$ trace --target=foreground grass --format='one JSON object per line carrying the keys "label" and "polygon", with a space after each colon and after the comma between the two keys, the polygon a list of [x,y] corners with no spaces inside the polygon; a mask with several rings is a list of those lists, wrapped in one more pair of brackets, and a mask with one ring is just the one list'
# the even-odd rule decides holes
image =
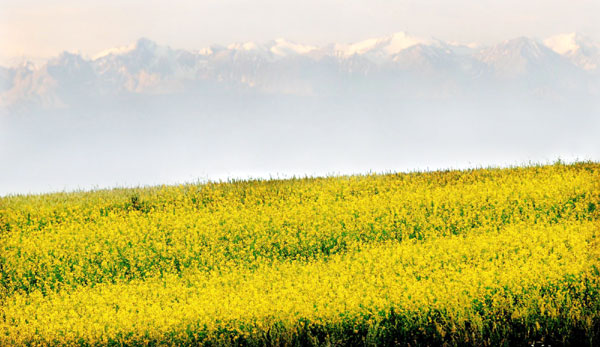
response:
{"label": "foreground grass", "polygon": [[2,310],[0,317],[0,344],[233,344],[237,345],[374,344],[456,344],[491,345],[532,343],[536,342],[596,345],[600,336],[600,163],[581,163],[517,168],[227,183],[0,198],[0,290]]}

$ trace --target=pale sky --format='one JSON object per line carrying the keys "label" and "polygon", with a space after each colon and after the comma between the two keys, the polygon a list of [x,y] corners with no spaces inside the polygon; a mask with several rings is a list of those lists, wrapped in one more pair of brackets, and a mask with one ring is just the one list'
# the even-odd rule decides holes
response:
{"label": "pale sky", "polygon": [[251,40],[264,41],[281,37],[302,43],[323,44],[334,42],[351,42],[401,31],[417,36],[432,37],[448,41],[490,43],[521,36],[543,38],[561,33],[577,32],[600,40],[600,0],[458,0],[454,1],[440,0],[304,0],[300,1],[276,0],[179,0],[169,1],[145,0],[1,0],[0,5],[0,63],[24,57],[45,58],[56,55],[65,50],[91,56],[107,48],[126,45],[143,36],[175,48],[198,49],[215,43],[222,44]]}

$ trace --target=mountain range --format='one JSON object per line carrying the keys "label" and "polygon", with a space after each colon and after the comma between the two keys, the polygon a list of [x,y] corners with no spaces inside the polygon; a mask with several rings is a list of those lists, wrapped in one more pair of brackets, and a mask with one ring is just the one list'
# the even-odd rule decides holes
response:
{"label": "mountain range", "polygon": [[0,68],[0,194],[38,192],[97,187],[184,182],[202,177],[213,179],[260,177],[275,175],[327,175],[333,173],[382,172],[403,170],[542,162],[560,159],[600,159],[600,50],[597,42],[578,34],[560,35],[542,40],[520,37],[488,46],[459,44],[398,33],[349,44],[307,45],[282,39],[211,46],[201,50],[174,49],[143,38],[128,46],[111,48],[92,57],[66,52],[48,60]]}
{"label": "mountain range", "polygon": [[310,97],[355,95],[394,98],[444,99],[488,95],[512,95],[539,98],[597,97],[600,93],[600,44],[579,34],[563,34],[543,40],[521,37],[501,42],[492,46],[463,45],[432,39],[421,39],[402,32],[350,44],[331,44],[324,46],[305,45],[281,39],[260,43],[253,42],[237,43],[226,46],[216,45],[197,51],[174,49],[143,38],[128,46],[109,49],[90,58],[66,52],[39,65],[27,63],[11,67],[0,67],[0,108],[15,113],[24,108],[59,109],[90,101],[105,102],[143,96],[170,95],[189,95],[199,99],[219,91],[227,95],[266,94]]}

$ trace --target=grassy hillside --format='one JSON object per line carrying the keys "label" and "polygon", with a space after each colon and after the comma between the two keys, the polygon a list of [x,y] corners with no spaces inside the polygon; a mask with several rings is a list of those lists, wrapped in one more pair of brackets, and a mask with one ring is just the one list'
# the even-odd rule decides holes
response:
{"label": "grassy hillside", "polygon": [[594,345],[600,342],[600,163],[589,162],[517,168],[219,183],[0,198],[0,345],[27,344],[231,344],[238,345],[375,344],[425,344],[520,345],[538,342]]}

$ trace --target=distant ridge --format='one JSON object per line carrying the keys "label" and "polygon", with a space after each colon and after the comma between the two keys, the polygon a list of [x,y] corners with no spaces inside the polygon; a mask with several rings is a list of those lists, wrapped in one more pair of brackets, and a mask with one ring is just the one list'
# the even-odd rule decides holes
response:
{"label": "distant ridge", "polygon": [[332,44],[319,47],[289,41],[281,38],[262,43],[250,42],[234,43],[226,46],[214,45],[198,51],[173,49],[145,38],[126,46],[107,49],[88,59],[80,55],[65,52],[41,65],[25,64],[0,69],[0,107],[13,107],[25,104],[49,108],[66,107],[82,99],[112,98],[128,94],[162,94],[185,93],[218,87],[237,92],[249,90],[261,93],[308,96],[355,93],[363,93],[366,80],[373,95],[392,95],[411,98],[418,94],[433,97],[471,94],[475,91],[514,91],[512,86],[506,86],[506,81],[527,82],[519,84],[519,94],[553,97],[564,94],[591,95],[596,97],[600,89],[600,45],[591,39],[576,33],[559,35],[543,40],[522,37],[505,41],[489,47],[480,47],[415,37],[403,32],[385,36],[348,44]]}

